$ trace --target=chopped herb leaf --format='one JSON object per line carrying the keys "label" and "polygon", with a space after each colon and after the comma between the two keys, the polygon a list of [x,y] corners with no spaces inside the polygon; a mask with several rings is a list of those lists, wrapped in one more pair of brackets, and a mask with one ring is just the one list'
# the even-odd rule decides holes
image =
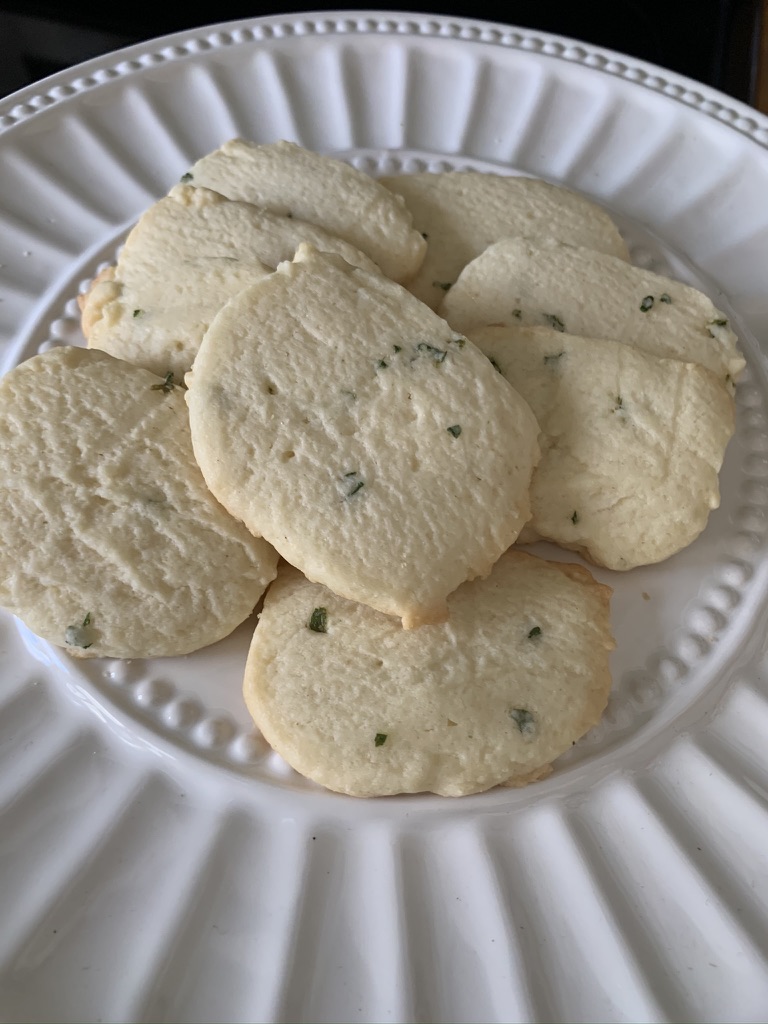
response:
{"label": "chopped herb leaf", "polygon": [[426,355],[434,361],[439,364],[445,360],[447,353],[446,351],[424,342],[422,342],[417,345],[417,351]]}
{"label": "chopped herb leaf", "polygon": [[460,335],[458,335],[449,339],[449,343],[456,344],[459,348],[463,348],[466,343],[466,338]]}
{"label": "chopped herb leaf", "polygon": [[193,180],[193,174],[190,172],[186,172],[181,176],[180,181],[183,183],[187,183]]}
{"label": "chopped herb leaf", "polygon": [[508,712],[509,717],[513,720],[522,734],[530,735],[536,731],[536,724],[534,715],[526,709],[522,708],[510,708]]}
{"label": "chopped herb leaf", "polygon": [[364,481],[362,480],[358,471],[351,471],[344,474],[343,479],[348,482],[348,489],[345,493],[345,497],[349,498],[358,493],[364,486]]}
{"label": "chopped herb leaf", "polygon": [[708,322],[707,327],[708,333],[714,338],[718,338],[717,329],[728,327],[728,320],[725,318],[717,318]]}
{"label": "chopped herb leaf", "polygon": [[616,395],[614,411],[617,411],[623,408],[623,399],[621,395],[617,396]]}
{"label": "chopped herb leaf", "polygon": [[428,233],[424,232],[421,232],[421,234],[424,240],[428,240]]}
{"label": "chopped herb leaf", "polygon": [[398,353],[402,351],[402,346],[395,344],[394,343],[393,347],[394,353]]}
{"label": "chopped herb leaf", "polygon": [[541,636],[542,632],[541,628],[539,626],[535,626],[529,631],[528,635],[528,639],[535,639]]}
{"label": "chopped herb leaf", "polygon": [[501,368],[497,362],[493,357],[489,356],[489,360],[493,367],[500,373],[502,373],[502,372]]}
{"label": "chopped herb leaf", "polygon": [[671,304],[672,300],[668,293],[662,293],[659,298],[660,303]]}
{"label": "chopped herb leaf", "polygon": [[341,392],[344,395],[353,400],[356,400],[357,398],[356,392],[351,390],[346,389],[342,389]]}
{"label": "chopped herb leaf", "polygon": [[446,292],[449,291],[452,286],[452,282],[447,282],[433,281],[432,283],[433,287],[439,288]]}
{"label": "chopped herb leaf", "polygon": [[376,363],[376,369],[381,369],[388,368],[389,365],[387,361],[383,359],[379,359]]}
{"label": "chopped herb leaf", "polygon": [[732,382],[732,376],[729,372],[729,374],[726,374],[725,380],[726,384],[731,384]]}
{"label": "chopped herb leaf", "polygon": [[572,523],[575,525],[580,521],[580,517],[577,511],[575,510],[574,510],[570,518]]}
{"label": "chopped herb leaf", "polygon": [[312,612],[308,624],[308,628],[312,631],[320,633],[327,633],[327,611],[325,607],[317,607]]}
{"label": "chopped herb leaf", "polygon": [[141,309],[134,309],[132,314],[133,318],[137,318],[143,315],[145,310]]}
{"label": "chopped herb leaf", "polygon": [[543,359],[544,364],[555,364],[561,359],[564,354],[564,351],[558,352],[560,353],[545,356]]}
{"label": "chopped herb leaf", "polygon": [[377,733],[375,736],[374,743],[376,747],[382,746],[386,741],[388,737],[388,734]]}
{"label": "chopped herb leaf", "polygon": [[164,381],[161,383],[152,385],[150,389],[153,390],[159,390],[166,394],[170,393],[175,388],[174,379],[174,373],[170,371],[165,375]]}
{"label": "chopped herb leaf", "polygon": [[655,301],[653,295],[646,295],[642,300],[639,307],[642,312],[648,312],[653,306]]}
{"label": "chopped herb leaf", "polygon": [[564,323],[556,314],[549,314],[545,313],[543,316],[553,329],[560,332],[565,332],[565,327]]}
{"label": "chopped herb leaf", "polygon": [[518,319],[522,319],[522,310],[518,308],[517,308],[513,310],[512,311],[512,316]]}
{"label": "chopped herb leaf", "polygon": [[460,425],[457,424],[447,427],[447,431],[455,438],[459,437],[462,431],[462,429]]}
{"label": "chopped herb leaf", "polygon": [[83,649],[87,649],[92,646],[93,641],[88,632],[88,628],[91,623],[91,613],[88,612],[79,626],[72,625],[67,627],[65,631],[65,643],[70,646],[74,646]]}

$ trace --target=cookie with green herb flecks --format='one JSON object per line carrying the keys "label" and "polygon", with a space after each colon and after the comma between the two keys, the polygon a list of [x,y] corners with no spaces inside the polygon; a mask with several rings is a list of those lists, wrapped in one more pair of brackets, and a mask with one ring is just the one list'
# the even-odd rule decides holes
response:
{"label": "cookie with green herb flecks", "polygon": [[234,202],[208,189],[177,185],[168,196],[149,207],[130,233],[115,265],[98,276],[82,301],[82,327],[90,347],[97,348],[159,374],[173,372],[178,383],[191,366],[203,334],[223,302],[243,288],[268,274],[283,260],[292,258],[299,244],[306,240],[322,250],[339,253],[346,261],[375,272],[374,262],[349,244],[313,224],[268,212],[248,203]]}
{"label": "cookie with green herb flecks", "polygon": [[552,237],[571,244],[586,246],[627,260],[627,248],[616,226],[604,210],[586,197],[539,179],[470,172],[419,173],[379,179],[386,187],[403,198],[414,219],[414,224],[427,240],[427,252],[418,274],[407,284],[410,291],[433,308],[437,309],[465,266],[493,243],[506,236],[525,235],[540,238]]}
{"label": "cookie with green herb flecks", "polygon": [[221,639],[248,617],[276,571],[277,553],[227,514],[209,492],[194,460],[183,393],[169,381],[95,350],[57,347],[18,366],[0,379],[0,605],[21,618],[36,634],[78,656],[127,658],[185,654]]}
{"label": "cookie with green herb flecks", "polygon": [[514,541],[529,515],[528,486],[538,454],[538,426],[528,406],[475,347],[398,284],[303,245],[292,263],[282,263],[275,274],[240,293],[223,308],[206,334],[186,383],[194,452],[210,489],[227,509],[311,578],[350,598],[402,617],[408,627],[446,617],[446,596],[465,580],[487,574],[498,557]]}
{"label": "cookie with green herb flecks", "polygon": [[543,326],[581,336],[619,341],[657,356],[698,363],[713,371],[730,391],[745,363],[727,319],[705,294],[692,287],[586,248],[509,237],[492,245],[463,270],[457,282],[445,298],[439,312],[458,330],[465,332],[489,324]]}
{"label": "cookie with green herb flecks", "polygon": [[532,519],[518,539],[523,542],[546,539],[578,551],[596,563],[616,570],[662,561],[691,543],[705,527],[711,510],[719,505],[718,475],[728,442],[734,432],[734,402],[716,375],[700,365],[662,358],[616,342],[583,338],[541,327],[491,327],[471,331],[469,337],[494,363],[530,405],[540,423],[542,455],[531,482]]}
{"label": "cookie with green herb flecks", "polygon": [[280,214],[289,215],[318,225],[354,246],[372,259],[386,276],[398,281],[407,281],[419,270],[426,249],[425,240],[413,227],[411,214],[402,200],[372,178],[345,163],[285,141],[260,145],[241,139],[232,139],[196,162],[183,178],[191,184],[211,188],[230,198],[253,203]]}
{"label": "cookie with green herb flecks", "polygon": [[547,766],[601,719],[611,686],[609,655],[613,645],[609,612],[610,589],[596,582],[584,567],[544,561],[513,549],[502,556],[488,578],[463,584],[449,599],[450,615],[447,623],[405,632],[393,619],[308,581],[294,568],[283,566],[269,592],[250,649],[244,677],[244,698],[254,721],[273,748],[298,772],[332,790],[361,797],[428,791],[452,797],[478,792],[502,783],[521,784],[547,774]]}

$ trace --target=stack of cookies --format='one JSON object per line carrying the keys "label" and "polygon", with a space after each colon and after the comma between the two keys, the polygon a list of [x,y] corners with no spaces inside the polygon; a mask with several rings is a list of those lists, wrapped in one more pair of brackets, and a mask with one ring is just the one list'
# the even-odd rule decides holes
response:
{"label": "stack of cookies", "polygon": [[426,791],[452,796],[532,782],[601,718],[610,691],[610,591],[581,566],[538,559],[514,545],[543,538],[617,571],[665,559],[696,539],[719,500],[718,474],[733,427],[733,387],[744,364],[727,319],[697,290],[632,266],[619,231],[604,212],[581,196],[539,180],[469,173],[408,175],[377,181],[342,163],[284,142],[262,146],[235,139],[200,160],[137,222],[115,265],[98,276],[80,302],[88,349],[56,349],[25,362],[0,381],[0,602],[44,638],[78,656],[148,657],[192,652],[230,633],[267,593],[244,670],[245,704],[267,740],[297,771],[331,789],[360,797]]}

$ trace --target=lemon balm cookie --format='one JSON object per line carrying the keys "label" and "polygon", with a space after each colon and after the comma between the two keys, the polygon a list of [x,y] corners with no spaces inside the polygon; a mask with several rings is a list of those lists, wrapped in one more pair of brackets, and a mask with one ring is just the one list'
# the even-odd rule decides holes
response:
{"label": "lemon balm cookie", "polygon": [[728,319],[703,292],[680,282],[628,264],[619,259],[590,249],[554,243],[541,243],[522,238],[508,238],[494,244],[464,269],[457,283],[446,296],[440,311],[457,330],[464,331],[490,324],[539,325],[585,337],[604,338],[631,345],[658,356],[699,363],[717,374],[730,388],[745,364]]}
{"label": "lemon balm cookie", "polygon": [[465,266],[493,243],[507,236],[526,235],[539,238],[551,237],[571,244],[585,246],[627,260],[627,248],[615,224],[603,209],[583,196],[539,179],[467,172],[409,174],[380,179],[385,186],[403,198],[414,219],[414,225],[427,239],[427,252],[418,274],[408,285],[410,291],[433,308],[437,308]]}
{"label": "lemon balm cookie", "polygon": [[57,348],[28,360],[0,380],[0,603],[41,637],[80,656],[139,657],[185,654],[225,637],[250,614],[276,570],[277,554],[266,542],[255,538],[220,506],[207,489],[193,457],[185,404],[180,390],[147,371],[122,362],[102,352],[73,348]]}
{"label": "lemon balm cookie", "polygon": [[223,308],[205,336],[186,383],[194,451],[209,487],[225,507],[256,534],[267,538],[289,562],[338,593],[402,618],[407,627],[446,617],[446,596],[466,579],[487,574],[500,554],[513,542],[529,515],[528,486],[538,452],[538,426],[528,406],[475,347],[396,283],[352,267],[339,258],[302,246],[294,263],[282,263],[275,274],[240,293]]}
{"label": "lemon balm cookie", "polygon": [[192,184],[213,189],[232,199],[244,200],[281,214],[293,216],[320,226],[364,252],[393,280],[407,281],[419,270],[427,246],[420,233],[414,229],[411,215],[401,197],[395,195],[369,176],[344,163],[285,141],[261,145],[241,139],[232,139],[198,161],[182,179]]}
{"label": "lemon balm cookie", "polygon": [[601,719],[610,689],[609,655],[613,645],[609,614],[609,591],[580,566],[546,562],[515,550],[503,554],[487,579],[463,584],[450,598],[449,622],[406,632],[389,617],[307,581],[293,567],[282,567],[268,594],[251,646],[244,677],[244,696],[251,715],[268,742],[296,771],[334,791],[364,797],[428,791],[450,797],[476,793],[509,780],[518,785],[546,774],[547,766]]}
{"label": "lemon balm cookie", "polygon": [[292,258],[300,242],[307,240],[322,250],[336,252],[351,263],[375,272],[376,264],[352,246],[319,228],[296,219],[272,214],[247,203],[233,202],[210,190],[178,184],[167,197],[149,207],[129,235],[115,267],[101,273],[82,302],[82,326],[89,345],[162,375],[172,371],[178,383],[190,368],[201,339],[214,316],[227,299],[247,285],[271,272],[283,260]]}
{"label": "lemon balm cookie", "polygon": [[616,342],[583,338],[545,328],[486,327],[470,333],[470,338],[486,353],[533,409],[541,428],[542,458],[533,476],[531,487],[532,518],[519,540],[546,539],[580,552],[597,564],[620,570],[661,561],[690,544],[705,527],[711,510],[719,505],[718,475],[734,425],[734,403],[717,376],[700,365],[660,358]]}

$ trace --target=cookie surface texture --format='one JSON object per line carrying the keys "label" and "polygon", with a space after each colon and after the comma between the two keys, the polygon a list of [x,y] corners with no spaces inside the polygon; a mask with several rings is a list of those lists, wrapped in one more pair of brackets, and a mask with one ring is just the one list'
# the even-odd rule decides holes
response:
{"label": "cookie surface texture", "polygon": [[547,562],[515,550],[503,554],[488,578],[464,584],[451,597],[449,622],[406,632],[396,621],[306,581],[295,569],[283,566],[271,587],[251,645],[244,678],[244,696],[251,715],[268,742],[298,772],[332,790],[360,797],[427,791],[451,797],[479,792],[501,783],[521,784],[547,774],[547,766],[601,719],[610,690],[609,653],[613,646],[609,613],[610,591],[580,566]]}
{"label": "cookie surface texture", "polygon": [[0,380],[0,604],[23,620],[36,634],[76,655],[127,658],[185,654],[223,638],[248,617],[276,570],[277,553],[229,516],[210,494],[194,461],[183,394],[149,372],[121,362],[102,352],[76,348],[55,348],[20,365]]}
{"label": "cookie surface texture", "polygon": [[417,276],[408,283],[408,289],[432,308],[436,309],[465,266],[493,243],[506,236],[552,237],[573,245],[581,245],[625,259],[629,258],[626,246],[616,226],[602,208],[581,195],[538,179],[471,172],[409,174],[379,179],[388,189],[403,197],[414,218],[414,225],[427,238],[427,252]]}
{"label": "cookie surface texture", "polygon": [[373,260],[385,275],[397,281],[408,281],[419,270],[427,246],[420,233],[414,229],[411,215],[402,200],[372,178],[347,164],[285,141],[260,145],[241,139],[232,139],[194,164],[188,173],[190,184],[210,188],[230,198],[249,202],[281,214],[295,217],[320,226],[359,249]]}
{"label": "cookie surface texture", "polygon": [[402,618],[407,626],[443,619],[447,595],[466,579],[487,574],[498,557],[513,542],[529,515],[528,486],[538,452],[538,426],[528,406],[475,347],[393,281],[352,268],[342,260],[301,246],[295,262],[281,264],[276,273],[237,296],[219,314],[204,339],[188,381],[187,400],[195,454],[211,491],[233,515],[273,544],[289,563],[341,594]]}
{"label": "cookie surface texture", "polygon": [[283,260],[292,258],[300,242],[307,241],[326,251],[338,252],[348,262],[375,271],[375,264],[349,244],[295,218],[276,216],[247,203],[231,201],[212,191],[179,184],[170,193],[147,210],[130,233],[115,268],[109,268],[95,280],[83,303],[82,326],[90,347],[98,348],[163,376],[170,370],[178,383],[191,366],[203,335],[219,308],[242,288],[268,274]]}
{"label": "cookie surface texture", "polygon": [[539,244],[520,237],[497,242],[464,269],[457,283],[446,296],[440,312],[459,332],[490,324],[545,326],[577,335],[619,341],[658,356],[699,363],[717,374],[730,387],[746,363],[737,348],[737,339],[724,314],[699,290],[592,250],[553,243]]}
{"label": "cookie surface texture", "polygon": [[580,552],[597,564],[620,570],[661,561],[690,544],[705,527],[711,510],[719,505],[718,475],[727,445],[734,430],[734,402],[717,377],[700,365],[659,358],[616,342],[582,338],[544,328],[487,327],[470,333],[470,338],[497,366],[533,409],[541,428],[542,458],[533,476],[531,487],[532,518],[520,538],[521,543],[543,538]]}

